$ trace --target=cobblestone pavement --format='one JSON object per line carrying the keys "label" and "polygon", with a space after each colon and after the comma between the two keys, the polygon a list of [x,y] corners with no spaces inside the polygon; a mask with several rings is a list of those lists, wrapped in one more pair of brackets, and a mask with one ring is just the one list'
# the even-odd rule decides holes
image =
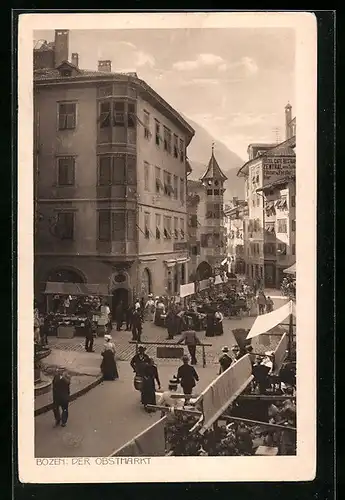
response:
{"label": "cobblestone pavement", "polygon": [[[224,335],[217,337],[205,338],[205,332],[198,332],[198,336],[203,343],[213,344],[205,348],[206,356],[206,363],[217,363],[222,347],[226,345],[230,347],[237,343],[231,330],[241,328],[250,329],[256,318],[244,316],[243,318],[225,319],[223,323],[224,329]],[[116,348],[116,356],[118,360],[125,361],[129,361],[135,352],[135,345],[129,343],[132,337],[131,332],[123,330],[119,331],[112,329],[112,335]],[[179,336],[172,340],[167,340],[167,332],[165,328],[156,327],[152,322],[145,321],[143,327],[143,332],[141,340],[144,342],[165,342],[173,344],[180,338]],[[72,339],[61,339],[54,337],[49,337],[49,345],[51,348],[77,352],[84,352],[84,337],[76,337]],[[263,352],[266,350],[274,350],[280,337],[271,337],[266,339],[262,346],[255,345],[256,352]],[[155,359],[157,363],[162,363],[175,364],[181,361],[174,359],[157,359],[156,354],[156,350],[157,346],[153,346],[146,346],[147,350],[147,354]],[[96,338],[94,344],[94,352],[100,353],[103,347],[104,342],[103,338]],[[276,308],[280,307],[287,300],[281,297],[277,296],[272,296]],[[201,358],[201,349],[197,348],[197,357]]]}

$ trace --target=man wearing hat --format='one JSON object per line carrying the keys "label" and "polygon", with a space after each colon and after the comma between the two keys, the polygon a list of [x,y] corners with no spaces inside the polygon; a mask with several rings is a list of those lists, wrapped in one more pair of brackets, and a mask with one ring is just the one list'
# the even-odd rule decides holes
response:
{"label": "man wearing hat", "polygon": [[141,375],[141,374],[143,370],[144,366],[150,362],[150,360],[149,356],[145,353],[146,349],[144,346],[139,346],[137,354],[134,355],[130,363],[131,366],[133,370],[137,375]]}
{"label": "man wearing hat", "polygon": [[[70,378],[68,374],[63,367],[58,367],[56,371],[52,384],[53,402],[53,411],[55,419],[55,426],[59,426],[61,422],[61,427],[65,427],[68,419],[68,408],[70,396]],[[62,411],[60,412],[60,407]]]}
{"label": "man wearing hat", "polygon": [[255,384],[258,386],[260,395],[261,394],[265,394],[269,386],[269,379],[268,375],[270,371],[269,367],[264,365],[263,362],[264,357],[260,355],[258,355],[256,359],[256,363],[254,364],[252,372],[254,377]]}
{"label": "man wearing hat", "polygon": [[219,375],[229,368],[230,367],[232,363],[232,359],[229,354],[229,348],[226,346],[225,345],[222,349],[222,355],[219,359],[220,368],[219,371]]}
{"label": "man wearing hat", "polygon": [[180,398],[174,398],[172,395],[177,392],[178,385],[178,381],[176,376],[173,376],[169,381],[168,390],[163,392],[159,400],[158,401],[158,405],[167,406],[165,407],[183,408],[185,403],[184,399]]}
{"label": "man wearing hat", "polygon": [[177,344],[181,344],[183,342],[185,343],[191,356],[191,364],[193,365],[197,364],[196,353],[196,346],[201,344],[201,342],[197,336],[195,331],[193,330],[187,330],[185,331],[184,331],[181,338],[177,343]]}
{"label": "man wearing hat", "polygon": [[189,358],[186,354],[182,358],[183,364],[178,369],[177,378],[184,392],[186,404],[191,399],[192,391],[196,384],[199,380],[198,374],[193,366],[189,365]]}
{"label": "man wearing hat", "polygon": [[148,299],[145,306],[145,311],[147,312],[147,316],[148,320],[152,322],[154,321],[155,311],[155,302],[153,298],[153,294],[151,293],[148,295]]}
{"label": "man wearing hat", "polygon": [[234,345],[231,349],[232,352],[234,356],[235,361],[239,360],[242,356],[241,351],[240,353],[240,349],[238,345]]}

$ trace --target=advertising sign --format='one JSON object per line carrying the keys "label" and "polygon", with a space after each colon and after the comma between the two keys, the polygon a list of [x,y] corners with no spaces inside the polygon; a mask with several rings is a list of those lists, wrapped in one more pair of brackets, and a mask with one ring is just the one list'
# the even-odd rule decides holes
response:
{"label": "advertising sign", "polygon": [[195,283],[193,282],[194,283],[183,284],[185,285],[180,285],[180,297],[182,298],[191,295],[195,293]]}
{"label": "advertising sign", "polygon": [[263,164],[264,180],[271,180],[272,182],[281,178],[289,177],[293,178],[295,176],[296,168],[296,157],[269,157],[264,159]]}

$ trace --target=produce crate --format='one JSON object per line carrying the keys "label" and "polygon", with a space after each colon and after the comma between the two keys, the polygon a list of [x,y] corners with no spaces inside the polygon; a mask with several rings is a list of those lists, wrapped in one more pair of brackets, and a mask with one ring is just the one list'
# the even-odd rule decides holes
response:
{"label": "produce crate", "polygon": [[60,325],[57,330],[57,337],[60,338],[74,338],[75,328],[74,326],[64,326]]}

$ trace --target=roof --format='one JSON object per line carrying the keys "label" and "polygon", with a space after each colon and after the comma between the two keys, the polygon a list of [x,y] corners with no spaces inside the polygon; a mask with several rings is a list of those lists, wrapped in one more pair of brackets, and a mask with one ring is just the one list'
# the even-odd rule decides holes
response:
{"label": "roof", "polygon": [[242,214],[248,207],[248,203],[245,201],[241,201],[237,206],[229,207],[224,209],[224,212],[226,216],[236,215],[238,212],[238,214]]}
{"label": "roof", "polygon": [[215,157],[213,149],[212,148],[212,152],[210,160],[207,168],[206,171],[200,179],[201,181],[207,179],[216,179],[224,181],[228,179],[227,178],[221,170]]}
{"label": "roof", "polygon": [[275,147],[248,161],[237,171],[237,176],[243,175],[242,174],[246,175],[248,173],[244,171],[252,164],[259,159],[267,157],[275,156],[282,157],[282,156],[287,157],[294,157],[297,155],[293,149],[296,145],[296,137],[294,136],[279,144]]}
{"label": "roof", "polygon": [[257,189],[256,191],[258,192],[267,190],[289,183],[295,177],[285,177],[280,179],[279,179],[263,186]]}
{"label": "roof", "polygon": [[194,189],[197,188],[201,188],[203,187],[201,181],[199,180],[188,179],[187,184],[188,189],[189,187]]}
{"label": "roof", "polygon": [[58,70],[58,68],[51,68],[34,70],[34,84],[45,85],[66,82],[77,82],[84,83],[92,79],[99,81],[119,80],[123,79],[125,81],[129,79],[143,92],[145,93],[148,98],[152,100],[161,107],[188,132],[188,140],[186,145],[188,145],[195,133],[195,131],[189,123],[184,119],[180,113],[176,110],[147,84],[144,80],[139,79],[135,72],[124,73],[104,72],[93,70],[84,70],[76,67],[68,61],[63,61],[60,66],[64,65],[68,65],[75,70],[71,76],[62,75]]}

